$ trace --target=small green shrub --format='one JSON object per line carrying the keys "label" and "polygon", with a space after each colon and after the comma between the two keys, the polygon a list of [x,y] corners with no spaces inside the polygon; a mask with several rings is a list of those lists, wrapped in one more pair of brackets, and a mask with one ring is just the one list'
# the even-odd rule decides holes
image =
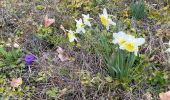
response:
{"label": "small green shrub", "polygon": [[22,58],[23,53],[21,49],[17,48],[7,47],[2,47],[4,46],[0,47],[0,100],[6,100],[18,98],[16,99],[22,99],[22,98],[24,95],[25,92],[27,94],[27,98],[31,97],[29,96],[30,92],[29,90],[33,88],[31,88],[29,89],[27,85],[16,87],[12,87],[11,84],[11,79],[12,81],[14,77],[15,78],[21,75],[24,67],[25,67],[24,63],[23,63],[21,58]]}
{"label": "small green shrub", "polygon": [[16,67],[19,62],[19,58],[21,57],[22,53],[20,49],[13,49],[9,51],[7,51],[2,47],[0,47],[0,53],[1,57],[0,55],[1,60],[0,63],[0,67],[8,66],[15,67]]}
{"label": "small green shrub", "polygon": [[131,8],[131,12],[133,17],[138,20],[144,18],[146,15],[145,9],[145,5],[143,0],[139,0],[141,1],[135,1],[137,2],[133,1],[130,7]]}
{"label": "small green shrub", "polygon": [[37,5],[36,8],[38,10],[44,10],[46,8],[42,5]]}
{"label": "small green shrub", "polygon": [[41,39],[45,40],[45,41],[50,43],[51,44],[57,45],[65,43],[67,41],[65,37],[60,34],[55,34],[53,33],[53,29],[50,27],[46,27],[48,28],[41,26],[40,26],[38,30],[37,36]]}
{"label": "small green shrub", "polygon": [[57,87],[52,87],[54,88],[50,88],[50,89],[46,91],[46,93],[49,97],[49,98],[53,99],[58,96],[59,90]]}
{"label": "small green shrub", "polygon": [[164,71],[160,71],[158,70],[153,73],[152,74],[148,79],[149,83],[152,85],[165,85],[167,82],[168,77]]}

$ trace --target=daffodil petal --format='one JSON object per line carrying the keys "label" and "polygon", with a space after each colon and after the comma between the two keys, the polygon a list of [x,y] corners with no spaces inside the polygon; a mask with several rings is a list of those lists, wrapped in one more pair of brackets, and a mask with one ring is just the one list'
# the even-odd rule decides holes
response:
{"label": "daffodil petal", "polygon": [[169,52],[170,54],[170,48],[169,48],[164,52]]}
{"label": "daffodil petal", "polygon": [[107,11],[105,7],[103,10],[103,15],[107,17],[108,17]]}
{"label": "daffodil petal", "polygon": [[139,46],[145,43],[145,39],[143,38],[137,38],[135,39],[136,45],[138,45]]}
{"label": "daffodil petal", "polygon": [[106,27],[107,30],[109,30],[110,25],[108,24]]}

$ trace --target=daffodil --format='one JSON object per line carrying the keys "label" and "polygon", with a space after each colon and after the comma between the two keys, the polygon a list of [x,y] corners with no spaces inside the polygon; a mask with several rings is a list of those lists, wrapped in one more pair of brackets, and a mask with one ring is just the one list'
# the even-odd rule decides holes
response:
{"label": "daffodil", "polygon": [[126,43],[126,36],[128,35],[121,31],[117,33],[113,33],[113,41],[111,41],[115,44],[119,44],[120,45],[124,43],[125,41]]}
{"label": "daffodil", "polygon": [[90,27],[91,27],[91,24],[89,20],[90,20],[89,14],[85,15],[86,14],[82,14],[83,18],[83,20],[84,24]]}
{"label": "daffodil", "polygon": [[100,19],[103,25],[106,26],[106,29],[109,30],[110,25],[116,25],[116,23],[111,20],[113,19],[109,18],[109,14],[108,16],[107,11],[105,7],[103,10],[103,14],[99,15],[100,17]]}
{"label": "daffodil", "polygon": [[68,33],[69,42],[73,42],[75,39],[77,42],[77,39],[75,35],[75,34],[76,33],[71,30],[69,30]]}
{"label": "daffodil", "polygon": [[143,38],[135,38],[132,36],[133,37],[129,37],[131,36],[127,37],[127,41],[123,43],[120,47],[121,48],[122,48],[128,51],[129,52],[134,52],[135,54],[136,56],[139,50],[139,48],[138,47],[145,43],[145,39]]}
{"label": "daffodil", "polygon": [[84,25],[85,26],[83,23],[82,19],[80,18],[79,20],[75,20],[76,22],[76,28],[77,26],[76,32],[78,33],[82,32],[85,33]]}
{"label": "daffodil", "polygon": [[144,38],[136,38],[133,36],[125,33],[121,31],[122,32],[114,33],[113,34],[113,43],[115,44],[119,44],[120,48],[120,49],[127,50],[129,52],[134,52],[136,56],[138,51],[138,46],[142,46],[140,45],[144,44],[145,40]]}

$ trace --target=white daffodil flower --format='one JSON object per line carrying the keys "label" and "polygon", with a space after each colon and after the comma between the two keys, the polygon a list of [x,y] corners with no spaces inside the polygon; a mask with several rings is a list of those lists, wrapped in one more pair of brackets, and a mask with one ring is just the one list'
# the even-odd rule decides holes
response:
{"label": "white daffodil flower", "polygon": [[69,30],[68,33],[69,42],[73,42],[74,40],[77,41],[77,39],[75,35],[75,31],[74,33],[72,30]]}
{"label": "white daffodil flower", "polygon": [[113,41],[111,41],[115,44],[119,44],[119,45],[123,44],[126,40],[126,34],[123,32],[121,31],[117,33],[113,33]]}
{"label": "white daffodil flower", "polygon": [[125,50],[127,50],[129,52],[134,52],[136,56],[138,51],[138,46],[142,46],[140,45],[144,44],[145,40],[144,38],[135,38],[134,36],[130,35],[127,34],[121,31],[122,32],[114,33],[113,34],[113,43],[115,44],[119,44],[120,47],[118,48]]}
{"label": "white daffodil flower", "polygon": [[90,27],[91,27],[91,24],[89,20],[90,20],[89,14],[85,15],[86,14],[82,14],[83,18],[83,20],[84,24]]}
{"label": "white daffodil flower", "polygon": [[128,35],[126,41],[127,39],[127,41],[123,43],[120,47],[121,48],[122,48],[128,51],[129,52],[134,52],[136,56],[139,50],[138,47],[145,43],[145,39],[143,38],[134,38],[134,37],[129,35],[129,37]]}
{"label": "white daffodil flower", "polygon": [[113,19],[110,19],[108,13],[107,15],[107,11],[105,7],[103,10],[103,14],[99,15],[101,21],[104,26],[106,26],[106,29],[109,30],[110,25],[116,25],[116,23],[111,20]]}
{"label": "white daffodil flower", "polygon": [[76,32],[79,33],[81,32],[85,33],[84,25],[85,26],[83,23],[82,19],[78,19],[80,20],[75,20],[76,22],[76,28],[77,26]]}

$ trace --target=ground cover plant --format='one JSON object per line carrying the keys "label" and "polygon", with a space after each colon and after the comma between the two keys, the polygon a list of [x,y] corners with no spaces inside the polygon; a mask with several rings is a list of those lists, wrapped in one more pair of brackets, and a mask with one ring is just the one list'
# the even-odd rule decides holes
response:
{"label": "ground cover plant", "polygon": [[1,0],[0,3],[0,100],[13,100],[17,99],[36,100],[170,100],[170,89],[169,87],[170,71],[170,11],[169,0],[23,0]]}

